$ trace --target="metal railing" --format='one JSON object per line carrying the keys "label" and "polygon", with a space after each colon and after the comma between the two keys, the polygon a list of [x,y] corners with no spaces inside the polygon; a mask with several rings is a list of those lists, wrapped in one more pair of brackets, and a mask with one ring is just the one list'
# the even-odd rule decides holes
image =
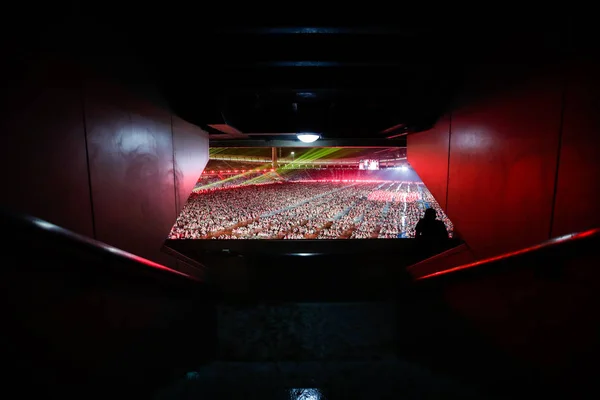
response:
{"label": "metal railing", "polygon": [[[39,236],[39,240],[55,243],[57,247],[73,248],[100,259],[112,260],[116,262],[133,264],[140,267],[140,271],[157,272],[168,275],[180,277],[200,282],[199,278],[173,269],[163,265],[96,240],[76,233],[41,219],[0,209],[0,218],[3,226],[15,235],[22,235],[29,238],[35,236]],[[203,271],[198,271],[199,275]]]}
{"label": "metal railing", "polygon": [[485,259],[433,273],[417,278],[417,280],[421,280],[444,276],[448,276],[458,273],[483,269],[483,267],[491,267],[497,264],[505,264],[513,260],[524,257],[543,256],[554,252],[557,258],[567,247],[576,246],[584,246],[588,243],[597,242],[600,240],[600,228],[596,228],[589,230],[565,235],[548,240],[539,244]]}

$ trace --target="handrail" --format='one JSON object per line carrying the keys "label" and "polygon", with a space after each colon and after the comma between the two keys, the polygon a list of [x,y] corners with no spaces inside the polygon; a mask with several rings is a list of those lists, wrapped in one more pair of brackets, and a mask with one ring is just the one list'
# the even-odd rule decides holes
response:
{"label": "handrail", "polygon": [[408,267],[407,270],[410,271],[417,269],[423,265],[425,265],[435,261],[444,259],[449,256],[462,252],[469,247],[463,242],[454,247],[449,248],[449,249],[442,252],[434,255],[416,263]]}
{"label": "handrail", "polygon": [[493,264],[513,258],[533,254],[562,245],[586,240],[595,237],[600,238],[600,228],[596,228],[581,232],[569,234],[554,238],[536,245],[503,254],[456,267],[426,275],[416,279],[418,281],[456,273],[462,271],[469,270],[483,266]]}
{"label": "handrail", "polygon": [[2,220],[9,220],[22,226],[27,229],[31,229],[41,231],[83,247],[90,249],[102,255],[114,257],[141,265],[148,268],[200,282],[198,278],[175,270],[163,265],[99,241],[74,232],[38,218],[22,214],[18,214],[0,209],[0,216]]}

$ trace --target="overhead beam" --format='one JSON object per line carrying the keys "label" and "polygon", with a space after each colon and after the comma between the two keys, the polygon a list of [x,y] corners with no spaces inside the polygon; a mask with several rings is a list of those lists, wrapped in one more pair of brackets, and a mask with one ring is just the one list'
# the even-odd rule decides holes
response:
{"label": "overhead beam", "polygon": [[415,36],[423,31],[414,29],[410,30],[405,28],[403,29],[396,26],[392,27],[372,26],[334,27],[336,26],[281,26],[279,27],[221,27],[215,31],[221,34],[236,34],[275,35],[400,35],[408,37]]}
{"label": "overhead beam", "polygon": [[235,128],[227,124],[209,124],[208,127],[213,128],[211,129],[217,130],[228,136],[228,137],[240,139],[248,138],[248,136]]}
{"label": "overhead beam", "polygon": [[402,128],[404,128],[407,126],[403,123],[401,123],[381,131],[382,134],[389,134],[393,132]]}
{"label": "overhead beam", "polygon": [[311,60],[279,61],[249,61],[235,60],[235,62],[228,63],[224,65],[227,68],[264,68],[268,67],[273,68],[311,67],[331,68],[350,67],[357,68],[355,67],[367,68],[394,67],[407,66],[408,62],[405,60],[400,60],[396,61],[392,60],[382,61],[383,60],[365,61],[333,61]]}
{"label": "overhead beam", "polygon": [[[366,158],[354,157],[356,158],[332,159],[323,159],[307,160],[299,159],[295,160],[287,158],[278,158],[277,162],[280,166],[284,164],[309,165],[357,165],[360,160]],[[226,155],[218,154],[209,156],[209,160],[231,161],[238,162],[264,164],[269,164],[272,162],[271,158],[265,157],[234,155]],[[406,157],[398,157],[400,158],[385,159],[381,159],[380,162],[398,162],[406,160]]]}
{"label": "overhead beam", "polygon": [[298,148],[302,147],[311,148],[334,147],[349,148],[387,148],[389,147],[402,148],[406,147],[406,137],[396,139],[381,139],[377,138],[371,139],[324,139],[311,143],[304,143],[297,140],[256,140],[252,139],[248,140],[210,140],[208,144],[212,147],[232,147],[245,148],[268,147],[282,147],[287,148],[294,147]]}

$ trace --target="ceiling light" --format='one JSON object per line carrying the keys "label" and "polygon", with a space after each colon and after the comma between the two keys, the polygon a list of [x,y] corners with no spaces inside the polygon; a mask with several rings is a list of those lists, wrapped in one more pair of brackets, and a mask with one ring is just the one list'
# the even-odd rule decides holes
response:
{"label": "ceiling light", "polygon": [[297,133],[297,138],[302,142],[306,143],[310,143],[315,142],[318,138],[319,140],[319,136],[318,134],[310,133],[299,133],[298,135]]}

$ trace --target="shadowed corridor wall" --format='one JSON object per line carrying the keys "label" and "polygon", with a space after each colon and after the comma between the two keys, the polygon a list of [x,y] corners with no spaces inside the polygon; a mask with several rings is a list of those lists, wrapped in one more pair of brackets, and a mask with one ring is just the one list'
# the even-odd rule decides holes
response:
{"label": "shadowed corridor wall", "polygon": [[26,213],[149,259],[173,267],[180,265],[175,259],[161,252],[161,248],[171,227],[208,160],[208,135],[201,129],[184,121],[132,92],[77,65],[52,59],[27,63],[21,79],[11,81],[2,98],[2,117],[0,121],[3,137],[1,164],[4,171],[2,205],[9,209]]}
{"label": "shadowed corridor wall", "polygon": [[567,66],[536,68],[513,67],[504,65],[483,71],[473,80],[453,110],[428,131],[408,136],[408,160],[454,223],[455,229],[468,246],[472,259],[479,259],[530,246],[557,236],[600,226],[600,214],[597,209],[600,199],[600,162],[596,153],[600,147],[600,140],[597,130],[600,107],[600,88],[596,64],[575,62]]}

